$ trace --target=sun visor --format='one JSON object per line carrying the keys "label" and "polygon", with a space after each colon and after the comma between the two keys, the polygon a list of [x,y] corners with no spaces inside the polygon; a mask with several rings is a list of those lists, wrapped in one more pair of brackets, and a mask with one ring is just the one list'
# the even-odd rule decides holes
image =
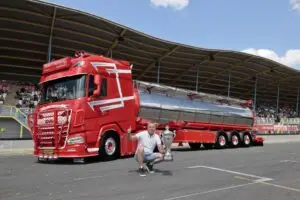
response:
{"label": "sun visor", "polygon": [[47,63],[43,65],[43,71],[42,73],[43,75],[59,71],[70,68],[71,64],[71,57],[67,57],[65,58],[64,58]]}

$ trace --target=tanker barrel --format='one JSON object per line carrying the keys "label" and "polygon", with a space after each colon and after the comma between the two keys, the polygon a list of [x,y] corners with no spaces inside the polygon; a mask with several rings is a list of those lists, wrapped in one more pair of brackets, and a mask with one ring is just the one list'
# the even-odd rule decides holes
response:
{"label": "tanker barrel", "polygon": [[[173,120],[195,122],[205,122],[238,125],[244,125],[251,126],[253,121],[253,116],[252,112],[249,108],[243,107],[236,103],[243,103],[243,100],[234,100],[232,104],[219,103],[207,100],[203,98],[199,99],[190,99],[188,95],[188,91],[176,88],[155,84],[151,84],[143,82],[139,82],[138,90],[140,98],[140,112],[139,117],[155,121],[161,123],[166,123]],[[205,96],[209,98],[209,94]],[[212,98],[216,98],[214,94]]]}

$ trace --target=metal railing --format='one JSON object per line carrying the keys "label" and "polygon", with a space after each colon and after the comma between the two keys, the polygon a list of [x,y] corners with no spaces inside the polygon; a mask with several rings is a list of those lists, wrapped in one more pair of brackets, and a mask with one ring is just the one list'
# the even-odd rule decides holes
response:
{"label": "metal railing", "polygon": [[14,106],[12,106],[0,105],[0,117],[11,118],[15,119],[15,120],[27,129],[29,130],[29,128],[27,122],[27,115],[22,111]]}

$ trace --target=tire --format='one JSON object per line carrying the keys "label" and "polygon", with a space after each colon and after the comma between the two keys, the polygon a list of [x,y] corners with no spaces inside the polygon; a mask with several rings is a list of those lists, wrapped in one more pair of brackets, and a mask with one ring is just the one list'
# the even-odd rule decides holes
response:
{"label": "tire", "polygon": [[201,143],[189,143],[190,148],[193,150],[199,150],[201,147]]}
{"label": "tire", "polygon": [[242,142],[244,147],[249,147],[250,146],[252,142],[251,135],[249,133],[245,133],[243,136],[243,138]]}
{"label": "tire", "polygon": [[120,154],[120,145],[119,138],[117,134],[113,132],[112,132],[104,134],[101,140],[100,144],[99,153],[100,159],[107,160],[114,160],[118,158]]}
{"label": "tire", "polygon": [[231,141],[230,143],[231,147],[235,148],[239,146],[240,146],[241,141],[239,135],[237,133],[233,133],[231,136],[230,142]]}
{"label": "tire", "polygon": [[37,163],[45,163],[47,161],[45,159],[37,157],[36,160]]}
{"label": "tire", "polygon": [[215,145],[216,148],[221,149],[226,148],[228,143],[228,141],[227,137],[225,133],[219,132],[221,133],[218,133],[217,139]]}

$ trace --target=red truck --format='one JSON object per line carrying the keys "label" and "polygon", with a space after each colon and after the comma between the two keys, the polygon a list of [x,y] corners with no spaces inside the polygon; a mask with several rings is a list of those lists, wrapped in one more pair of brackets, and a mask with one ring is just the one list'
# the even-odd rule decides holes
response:
{"label": "red truck", "polygon": [[34,155],[39,159],[71,158],[81,160],[87,157],[96,156],[107,159],[114,159],[120,156],[131,155],[135,153],[137,142],[126,139],[126,131],[130,127],[136,132],[144,130],[149,121],[156,122],[158,126],[158,131],[163,130],[165,125],[169,125],[170,129],[176,131],[176,137],[173,143],[189,143],[191,149],[199,149],[201,144],[206,148],[218,148],[248,146],[255,144],[263,144],[263,139],[252,133],[254,119],[253,111],[249,108],[250,102],[246,101],[228,98],[181,89],[157,84],[132,80],[132,66],[128,61],[115,60],[102,56],[83,53],[77,53],[75,57],[67,57],[44,64],[40,83],[42,90],[41,103],[28,118],[28,123],[33,135],[34,147]]}

